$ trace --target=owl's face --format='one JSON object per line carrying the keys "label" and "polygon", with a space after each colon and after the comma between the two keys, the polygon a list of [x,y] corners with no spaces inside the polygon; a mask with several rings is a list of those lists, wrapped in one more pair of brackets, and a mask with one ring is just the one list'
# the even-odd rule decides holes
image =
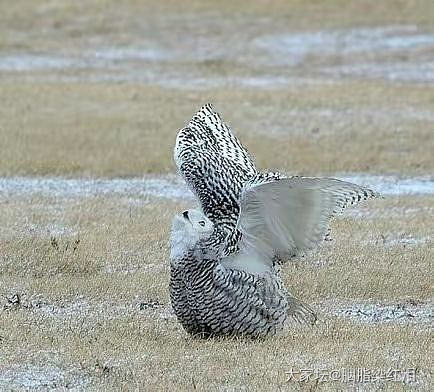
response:
{"label": "owl's face", "polygon": [[183,213],[175,215],[172,221],[171,240],[171,258],[173,259],[181,256],[194,247],[199,240],[206,239],[211,235],[214,229],[214,225],[200,210],[191,209],[183,212]]}
{"label": "owl's face", "polygon": [[183,211],[182,216],[183,220],[184,219],[187,230],[193,230],[198,234],[200,238],[205,238],[209,236],[212,232],[214,228],[213,224],[201,211],[193,209]]}

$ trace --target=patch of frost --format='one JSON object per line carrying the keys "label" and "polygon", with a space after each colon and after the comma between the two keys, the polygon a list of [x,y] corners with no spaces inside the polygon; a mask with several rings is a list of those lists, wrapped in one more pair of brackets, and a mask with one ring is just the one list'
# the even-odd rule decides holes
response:
{"label": "patch of frost", "polygon": [[342,318],[347,318],[358,322],[370,324],[385,323],[414,323],[431,324],[434,318],[434,303],[431,301],[424,303],[419,303],[411,301],[404,301],[400,303],[393,303],[389,304],[369,302],[360,303],[352,302],[342,302],[330,301],[319,305],[324,310]]}
{"label": "patch of frost", "polygon": [[54,365],[37,366],[30,364],[21,364],[23,365],[1,366],[0,364],[0,387],[6,390],[28,390],[41,389],[46,390],[56,388],[60,388],[83,387],[89,383],[84,376],[81,376],[73,371],[69,372],[62,369]]}
{"label": "patch of frost", "polygon": [[360,185],[368,187],[384,195],[394,195],[417,194],[424,194],[429,195],[434,194],[434,178],[430,177],[402,178],[394,176],[387,176],[363,174],[349,174],[341,175],[337,174],[336,178],[346,181],[352,182]]}
{"label": "patch of frost", "polygon": [[417,48],[434,48],[434,34],[419,31],[418,27],[413,25],[372,27],[322,31],[305,32],[301,33],[298,32],[266,36],[257,38],[254,42],[257,46],[270,52],[277,62],[284,62],[292,64],[299,64],[309,55],[313,54],[322,55],[337,55],[350,56],[359,52],[378,52],[382,54],[399,50],[407,50]]}
{"label": "patch of frost", "polygon": [[[67,179],[59,177],[0,177],[0,201],[17,196],[26,196],[39,195],[60,198],[72,198],[116,195],[147,199],[147,197],[152,196],[177,200],[191,200],[194,196],[181,179],[173,175],[166,176],[125,179]],[[336,174],[336,178],[369,187],[384,195],[425,194],[429,195],[434,194],[434,179],[430,177],[402,178],[391,176],[386,176],[363,174]]]}

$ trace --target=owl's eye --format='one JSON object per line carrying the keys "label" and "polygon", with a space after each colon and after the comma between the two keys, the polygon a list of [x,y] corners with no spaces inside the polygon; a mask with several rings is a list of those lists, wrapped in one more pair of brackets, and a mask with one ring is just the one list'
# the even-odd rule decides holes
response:
{"label": "owl's eye", "polygon": [[203,228],[205,225],[205,221],[200,221],[198,222]]}

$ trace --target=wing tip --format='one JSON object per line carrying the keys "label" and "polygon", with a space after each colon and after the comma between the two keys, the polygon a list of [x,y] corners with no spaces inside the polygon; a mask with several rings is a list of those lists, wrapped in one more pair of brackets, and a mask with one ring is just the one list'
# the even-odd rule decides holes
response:
{"label": "wing tip", "polygon": [[212,115],[219,115],[215,108],[214,104],[210,102],[208,102],[201,106],[201,107],[196,113],[193,117],[193,119],[196,117],[202,118],[205,117]]}

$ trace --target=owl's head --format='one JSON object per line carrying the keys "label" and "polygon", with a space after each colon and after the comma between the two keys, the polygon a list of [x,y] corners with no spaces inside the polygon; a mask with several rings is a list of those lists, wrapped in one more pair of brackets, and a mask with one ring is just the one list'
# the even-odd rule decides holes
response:
{"label": "owl's head", "polygon": [[170,240],[171,244],[171,259],[173,260],[183,256],[187,251],[193,249],[196,244],[199,240],[208,239],[213,232],[214,228],[213,224],[200,210],[191,209],[185,211],[180,214],[175,215],[172,221],[171,238]]}

